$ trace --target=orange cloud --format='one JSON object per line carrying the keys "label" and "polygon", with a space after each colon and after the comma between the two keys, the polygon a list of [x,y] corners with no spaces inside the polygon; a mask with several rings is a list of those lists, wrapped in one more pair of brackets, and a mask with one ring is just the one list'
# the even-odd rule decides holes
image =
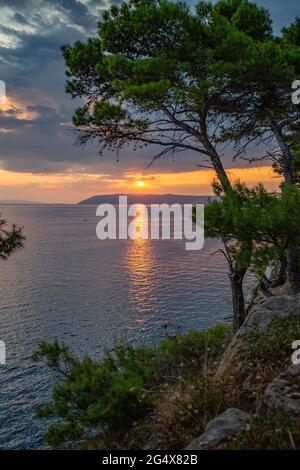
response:
{"label": "orange cloud", "polygon": [[[152,193],[150,192],[161,193],[171,192],[180,194],[201,195],[207,195],[212,193],[211,183],[216,176],[214,170],[199,170],[195,171],[175,173],[159,173],[148,175],[143,177],[129,173],[124,176],[130,180],[130,184],[127,183],[126,188],[132,191],[133,187],[131,182],[140,179],[144,180],[143,192]],[[226,170],[232,182],[238,179],[250,186],[256,185],[262,182],[268,190],[273,191],[277,189],[280,183],[280,178],[275,177],[271,167],[266,166],[262,167],[251,167],[242,169],[238,168]]]}
{"label": "orange cloud", "polygon": [[[137,192],[144,193],[155,193],[159,194],[170,193],[197,195],[207,195],[212,194],[211,183],[215,176],[214,170],[202,170],[174,173],[154,173],[142,175],[128,172],[120,178],[105,174],[91,174],[70,172],[61,174],[38,174],[15,172],[0,169],[0,199],[19,199],[43,201],[53,203],[76,203],[80,200],[96,194],[129,193]],[[260,182],[264,184],[268,190],[273,191],[277,189],[281,178],[274,178],[274,174],[270,167],[251,167],[246,169],[229,169],[228,173],[232,181],[239,179],[250,186],[256,185]],[[136,180],[141,180],[145,183],[142,188],[137,187]]]}

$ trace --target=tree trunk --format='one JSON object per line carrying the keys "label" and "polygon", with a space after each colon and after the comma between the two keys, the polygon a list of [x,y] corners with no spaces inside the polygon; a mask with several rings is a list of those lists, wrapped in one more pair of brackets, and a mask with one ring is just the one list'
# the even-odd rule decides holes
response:
{"label": "tree trunk", "polygon": [[206,119],[206,115],[199,121],[201,132],[201,140],[200,138],[201,143],[204,147],[209,155],[210,159],[224,192],[229,192],[232,188],[231,184],[228,177],[223,165],[222,161],[215,147],[212,143],[208,135],[207,124]]}
{"label": "tree trunk", "polygon": [[283,161],[283,173],[285,184],[293,184],[293,175],[292,166],[293,156],[283,134],[281,127],[276,123],[271,115],[267,113],[268,118],[271,129],[277,141],[279,147],[282,153]]}
{"label": "tree trunk", "polygon": [[218,153],[214,147],[211,143],[207,142],[205,146],[210,153],[210,159],[219,180],[223,189],[224,193],[231,191],[232,191],[232,186],[225,170],[220,157]]}
{"label": "tree trunk", "polygon": [[218,154],[214,149],[211,156],[211,160],[219,180],[225,193],[233,189],[232,188],[232,187],[226,172],[224,168],[220,158]]}
{"label": "tree trunk", "polygon": [[243,269],[238,271],[234,270],[230,275],[231,286],[232,296],[233,309],[234,319],[234,331],[236,332],[243,324],[245,320],[246,316],[245,302],[244,298],[243,287],[243,282],[247,269]]}
{"label": "tree trunk", "polygon": [[[242,325],[246,317],[246,313],[243,289],[243,281],[248,268],[237,270],[230,262],[230,278],[231,282],[232,298],[234,317],[234,331],[237,331]],[[202,142],[210,156],[210,159],[221,185],[225,194],[230,193],[233,189],[223,165],[220,157],[217,151],[208,138],[206,124],[203,120],[200,124],[202,131]]]}
{"label": "tree trunk", "polygon": [[[284,180],[286,185],[292,184],[294,183],[293,172],[292,166],[293,156],[287,143],[284,137],[282,130],[269,114],[269,120],[270,126],[281,150],[283,159],[283,170]],[[300,257],[297,249],[289,249],[287,255],[287,262],[288,268],[287,268],[289,284],[290,284],[290,292],[294,295],[300,292]]]}

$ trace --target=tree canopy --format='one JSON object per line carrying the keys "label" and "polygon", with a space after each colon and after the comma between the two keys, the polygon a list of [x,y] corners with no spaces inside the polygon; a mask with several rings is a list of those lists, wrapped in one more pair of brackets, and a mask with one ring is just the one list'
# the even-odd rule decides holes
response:
{"label": "tree canopy", "polygon": [[[277,37],[273,33],[271,16],[267,10],[248,0],[220,0],[213,4],[208,1],[200,1],[192,9],[185,3],[166,0],[130,0],[107,10],[99,24],[97,36],[86,41],[64,46],[63,52],[67,68],[67,92],[73,97],[84,98],[84,104],[76,110],[73,120],[81,143],[96,141],[100,151],[118,149],[131,144],[136,151],[150,145],[155,147],[154,160],[172,152],[196,152],[200,158],[200,166],[213,167],[219,179],[222,196],[228,196],[223,202],[210,208],[215,231],[224,230],[222,237],[226,245],[230,237],[237,241],[238,249],[234,255],[235,260],[230,269],[242,296],[242,282],[259,244],[264,247],[276,244],[289,252],[289,277],[295,293],[300,289],[300,268],[297,250],[282,234],[282,204],[260,187],[252,192],[239,184],[232,187],[225,169],[224,155],[229,146],[233,158],[242,157],[250,161],[271,159],[276,172],[283,176],[285,185],[295,185],[299,179],[299,135],[300,117],[299,108],[292,103],[292,83],[300,72],[300,23],[298,18]],[[267,226],[260,226],[260,231],[253,231],[259,220],[272,220],[273,240]],[[287,190],[279,201],[299,203]],[[251,153],[251,145],[260,146],[259,155]],[[268,241],[258,240],[258,233],[263,233]],[[291,226],[293,220],[284,220],[284,226]],[[209,228],[213,234],[213,223]]]}
{"label": "tree canopy", "polygon": [[6,220],[0,218],[0,259],[5,260],[12,254],[19,249],[23,247],[23,245],[25,238],[22,232],[22,227],[14,225],[10,228],[7,227]]}
{"label": "tree canopy", "polygon": [[146,145],[156,145],[160,148],[153,158],[158,158],[172,151],[193,150],[203,157],[204,164],[214,167],[219,178],[225,185],[230,185],[221,160],[224,148],[221,137],[230,124],[223,102],[228,85],[220,79],[220,68],[224,69],[228,61],[236,61],[235,54],[248,53],[249,41],[259,41],[271,36],[271,21],[266,11],[246,1],[220,1],[214,8],[209,2],[200,2],[192,12],[185,3],[175,3],[165,0],[132,0],[118,7],[114,6],[104,14],[98,30],[98,37],[63,47],[63,52],[67,67],[67,92],[73,97],[83,97],[86,102],[75,113],[73,121],[80,132],[80,140],[83,144],[90,140],[96,140],[101,150],[121,148],[125,145],[133,145],[135,150]]}

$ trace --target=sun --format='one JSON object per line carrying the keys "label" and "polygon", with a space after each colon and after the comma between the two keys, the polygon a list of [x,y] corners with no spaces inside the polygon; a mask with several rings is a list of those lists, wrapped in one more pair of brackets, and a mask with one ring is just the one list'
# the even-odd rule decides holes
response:
{"label": "sun", "polygon": [[145,185],[144,181],[140,180],[139,179],[136,183],[136,185],[140,188],[144,187],[144,183]]}

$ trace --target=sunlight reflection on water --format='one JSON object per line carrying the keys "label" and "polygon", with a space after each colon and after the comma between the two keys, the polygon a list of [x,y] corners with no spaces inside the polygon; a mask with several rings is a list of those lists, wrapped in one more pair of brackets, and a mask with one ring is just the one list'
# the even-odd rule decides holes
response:
{"label": "sunlight reflection on water", "polygon": [[25,225],[26,247],[1,266],[0,273],[0,339],[5,341],[7,352],[7,365],[0,367],[1,402],[0,407],[0,449],[43,448],[43,434],[46,424],[34,417],[34,408],[45,401],[49,396],[53,382],[53,375],[41,365],[32,362],[31,355],[40,340],[52,340],[56,338],[67,343],[77,355],[89,354],[99,358],[105,348],[110,348],[116,339],[127,337],[130,342],[157,342],[164,334],[164,325],[168,325],[168,331],[187,331],[192,328],[203,328],[223,319],[231,313],[229,288],[225,261],[220,253],[212,255],[219,246],[217,241],[206,241],[203,251],[186,253],[183,240],[114,240],[98,241],[95,232],[97,222],[95,206],[2,206],[0,210],[9,221]]}

